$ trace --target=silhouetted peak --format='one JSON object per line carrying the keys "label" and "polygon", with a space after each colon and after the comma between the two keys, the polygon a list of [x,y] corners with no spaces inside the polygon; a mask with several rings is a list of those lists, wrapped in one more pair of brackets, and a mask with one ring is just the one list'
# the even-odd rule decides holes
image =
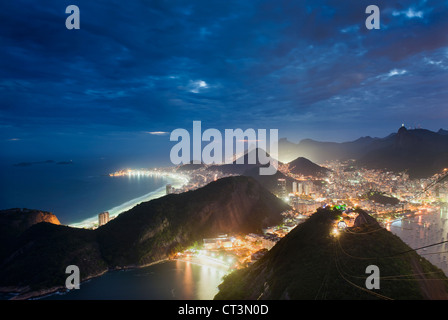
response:
{"label": "silhouetted peak", "polygon": [[403,125],[399,128],[398,133],[399,134],[404,134],[408,133],[408,132],[407,128]]}

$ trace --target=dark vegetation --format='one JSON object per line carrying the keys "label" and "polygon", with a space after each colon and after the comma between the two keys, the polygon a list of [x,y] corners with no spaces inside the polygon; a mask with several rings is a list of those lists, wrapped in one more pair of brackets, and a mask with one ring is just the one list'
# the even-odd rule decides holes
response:
{"label": "dark vegetation", "polygon": [[[261,259],[250,267],[230,273],[219,287],[220,291],[214,299],[381,299],[385,298],[400,299],[416,299],[429,298],[423,290],[416,275],[420,269],[423,273],[434,272],[423,277],[443,280],[439,281],[445,298],[447,291],[447,279],[441,270],[437,268],[413,251],[405,254],[398,254],[411,249],[400,239],[383,228],[366,225],[341,234],[336,237],[331,234],[334,220],[340,217],[340,212],[327,209],[319,209],[309,220],[295,228]],[[365,291],[365,282],[368,275],[365,272],[367,265],[377,265],[380,269],[380,290],[371,290],[377,294]]]}

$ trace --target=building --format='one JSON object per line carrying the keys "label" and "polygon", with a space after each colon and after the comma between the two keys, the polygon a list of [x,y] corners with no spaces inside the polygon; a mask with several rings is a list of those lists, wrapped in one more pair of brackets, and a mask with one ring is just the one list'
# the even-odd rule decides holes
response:
{"label": "building", "polygon": [[297,192],[297,182],[294,181],[292,184],[292,193],[296,194]]}
{"label": "building", "polygon": [[99,226],[100,226],[104,225],[110,221],[109,216],[109,212],[103,212],[98,215],[99,221]]}
{"label": "building", "polygon": [[173,188],[171,184],[167,184],[166,187],[166,193],[167,195],[173,193]]}
{"label": "building", "polygon": [[251,233],[246,236],[246,240],[253,242],[257,242],[261,244],[262,247],[268,250],[270,250],[280,239],[281,238],[276,235],[271,233],[263,234],[265,235]]}
{"label": "building", "polygon": [[313,191],[313,183],[308,181],[304,184],[304,194],[307,195],[311,194]]}
{"label": "building", "polygon": [[[297,183],[296,192],[292,192],[295,193],[297,192],[300,195],[304,194],[306,195],[310,195],[314,190],[314,185],[312,181],[302,181]],[[294,184],[293,187],[294,189]]]}
{"label": "building", "polygon": [[227,235],[221,235],[223,236],[218,236],[218,238],[207,238],[203,239],[204,248],[208,250],[213,250],[223,248],[232,248],[233,246],[233,242],[236,240],[232,237],[228,237]]}
{"label": "building", "polygon": [[281,198],[286,198],[288,193],[287,194],[286,185],[286,180],[284,179],[278,179],[278,196]]}

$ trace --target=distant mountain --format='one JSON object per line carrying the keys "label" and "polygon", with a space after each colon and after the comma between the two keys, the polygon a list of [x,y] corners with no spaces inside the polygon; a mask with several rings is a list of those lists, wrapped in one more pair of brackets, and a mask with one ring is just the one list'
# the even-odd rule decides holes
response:
{"label": "distant mountain", "polygon": [[[314,215],[294,229],[282,239],[262,258],[247,268],[238,270],[225,277],[223,282],[219,286],[219,292],[214,299],[235,300],[275,300],[279,299],[290,300],[313,300],[317,299],[334,300],[373,299],[448,299],[448,291],[447,278],[442,271],[420,256],[408,246],[398,237],[378,225],[375,219],[360,210],[360,218],[356,223],[360,226],[335,236],[331,234],[335,222],[341,218],[341,211],[320,208]],[[380,279],[380,289],[366,290],[366,267],[370,265],[378,266],[381,277],[388,276],[391,281]]]}
{"label": "distant mountain", "polygon": [[301,157],[298,158],[288,163],[289,167],[289,172],[290,172],[294,174],[306,176],[321,177],[325,176],[326,174],[330,172],[330,170],[326,168],[320,166],[305,158]]}
{"label": "distant mountain", "polygon": [[441,135],[448,135],[448,130],[440,129],[437,133]]}
{"label": "distant mountain", "polygon": [[381,147],[367,152],[362,156],[358,158],[357,164],[364,167],[376,169],[383,169],[397,172],[406,171],[414,178],[427,177],[441,171],[448,166],[448,136],[423,129],[418,129],[408,130],[404,127],[401,127],[397,134],[387,139],[387,143],[383,143]]}
{"label": "distant mountain", "polygon": [[43,294],[65,285],[65,268],[72,264],[77,265],[81,271],[82,281],[112,269],[141,266],[163,259],[191,245],[196,241],[201,242],[204,237],[213,237],[220,233],[240,233],[261,232],[262,228],[282,221],[281,211],[289,209],[288,205],[269,192],[256,181],[249,177],[238,176],[220,179],[196,190],[179,194],[172,194],[147,202],[142,203],[123,213],[105,225],[95,230],[86,230],[45,223],[39,223],[30,227],[22,233],[13,236],[8,255],[0,261],[0,291],[6,287],[11,291],[22,292],[21,297],[29,297],[35,294]]}
{"label": "distant mountain", "polygon": [[[264,158],[260,159],[260,155],[269,159],[274,160],[266,151],[260,148],[255,148],[247,152],[229,164],[217,165],[208,166],[208,170],[215,171],[219,171],[226,174],[230,174],[241,175],[248,170],[256,168],[265,167],[269,166],[269,163],[264,165],[262,159]],[[278,163],[281,164],[281,162]]]}
{"label": "distant mountain", "polygon": [[301,140],[298,144],[291,143],[285,139],[279,139],[279,159],[284,162],[288,162],[300,157],[306,158],[316,163],[324,163],[325,161],[336,160],[342,160],[355,159],[362,155],[367,150],[371,147],[374,147],[375,143],[382,140],[378,138],[365,137],[354,141],[341,143],[331,142],[321,142],[310,139]]}
{"label": "distant mountain", "polygon": [[284,139],[280,139],[279,148],[280,159],[284,161],[287,156],[289,161],[292,161],[291,156],[300,157],[304,157],[316,163],[322,163],[326,161],[337,160],[342,161],[352,159],[357,160],[356,164],[363,167],[374,169],[382,169],[399,172],[403,171],[407,171],[411,177],[426,177],[441,171],[448,166],[448,132],[442,129],[437,132],[438,133],[423,129],[415,129],[409,130],[402,126],[397,133],[391,134],[384,138],[378,138],[364,137],[351,142],[336,143],[334,142],[321,142],[308,139],[302,140],[299,144],[294,144]]}

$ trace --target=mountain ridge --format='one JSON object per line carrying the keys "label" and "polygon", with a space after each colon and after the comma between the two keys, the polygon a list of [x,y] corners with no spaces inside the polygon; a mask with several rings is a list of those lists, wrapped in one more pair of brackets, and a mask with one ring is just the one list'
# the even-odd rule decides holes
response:
{"label": "mountain ridge", "polygon": [[303,139],[297,145],[284,139],[280,139],[279,148],[280,158],[290,160],[300,157],[304,157],[316,163],[335,160],[343,161],[353,159],[358,166],[370,169],[378,169],[399,172],[407,171],[413,179],[427,177],[439,172],[448,166],[448,131],[441,129],[437,132],[424,129],[408,129],[403,126],[397,131],[383,138],[362,137],[356,140],[347,142],[322,142],[309,139]]}

